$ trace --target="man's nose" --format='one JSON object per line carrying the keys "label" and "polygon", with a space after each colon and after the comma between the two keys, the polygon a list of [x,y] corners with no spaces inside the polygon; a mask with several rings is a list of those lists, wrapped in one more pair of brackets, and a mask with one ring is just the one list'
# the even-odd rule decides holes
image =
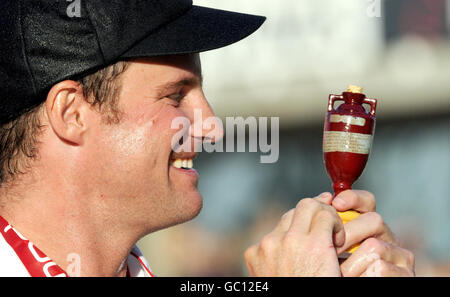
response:
{"label": "man's nose", "polygon": [[212,142],[210,143],[219,142],[223,138],[224,134],[223,125],[221,119],[216,117],[212,109],[207,100],[203,97],[201,101],[198,105],[194,107],[194,111],[193,124],[191,127],[191,136],[197,138],[201,138],[203,142]]}

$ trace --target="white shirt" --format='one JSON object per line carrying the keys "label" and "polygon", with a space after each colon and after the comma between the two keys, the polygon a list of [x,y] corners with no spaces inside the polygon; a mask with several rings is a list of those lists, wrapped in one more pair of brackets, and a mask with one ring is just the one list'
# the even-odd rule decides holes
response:
{"label": "white shirt", "polygon": [[[29,277],[33,274],[29,271],[35,271],[34,276],[68,276],[61,268],[59,268],[56,264],[9,224],[5,219],[0,216],[0,277]],[[138,248],[134,246],[127,259],[127,276],[134,277],[153,277],[153,274],[148,263]]]}

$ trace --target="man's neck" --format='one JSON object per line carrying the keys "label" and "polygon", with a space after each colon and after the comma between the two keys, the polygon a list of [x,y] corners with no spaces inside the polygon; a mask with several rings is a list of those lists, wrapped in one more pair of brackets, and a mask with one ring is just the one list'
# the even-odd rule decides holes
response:
{"label": "man's neck", "polygon": [[[89,199],[89,195],[96,195],[96,193],[89,193],[62,183],[53,183],[44,187],[45,181],[41,180],[29,187],[24,187],[25,183],[21,183],[12,189],[0,188],[0,200],[2,204],[0,214],[18,231],[29,240],[65,271],[69,265],[71,256],[78,255],[80,260],[80,276],[125,276],[127,267],[126,260],[131,249],[140,237],[121,226],[120,222],[116,222],[95,203],[95,199]],[[12,195],[12,193],[20,193],[20,195]]]}

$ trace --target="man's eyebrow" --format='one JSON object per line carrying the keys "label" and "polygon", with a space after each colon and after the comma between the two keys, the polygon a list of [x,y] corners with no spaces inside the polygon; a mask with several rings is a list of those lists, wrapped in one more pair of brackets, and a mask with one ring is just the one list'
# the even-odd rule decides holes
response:
{"label": "man's eyebrow", "polygon": [[174,89],[180,88],[186,86],[195,86],[197,85],[202,86],[203,82],[203,77],[201,73],[197,74],[199,75],[193,76],[185,76],[181,77],[178,79],[171,82],[166,83],[160,86],[156,87],[156,89],[159,95],[163,95],[164,93]]}

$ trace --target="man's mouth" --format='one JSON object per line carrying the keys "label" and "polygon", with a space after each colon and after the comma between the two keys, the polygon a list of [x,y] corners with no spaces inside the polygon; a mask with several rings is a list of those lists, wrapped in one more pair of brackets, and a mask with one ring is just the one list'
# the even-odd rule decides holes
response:
{"label": "man's mouth", "polygon": [[175,159],[171,161],[171,165],[176,168],[185,169],[192,169],[193,167],[193,158],[188,158],[190,159]]}
{"label": "man's mouth", "polygon": [[169,163],[169,175],[173,175],[172,178],[178,182],[181,182],[183,179],[186,183],[186,177],[196,186],[198,179],[198,175],[197,171],[193,167],[193,161],[196,157],[198,153],[184,152],[172,152],[171,157]]}
{"label": "man's mouth", "polygon": [[182,152],[176,153],[178,152],[172,152],[171,155],[169,164],[174,167],[178,169],[193,170],[193,160],[197,157],[197,153],[186,152]]}

